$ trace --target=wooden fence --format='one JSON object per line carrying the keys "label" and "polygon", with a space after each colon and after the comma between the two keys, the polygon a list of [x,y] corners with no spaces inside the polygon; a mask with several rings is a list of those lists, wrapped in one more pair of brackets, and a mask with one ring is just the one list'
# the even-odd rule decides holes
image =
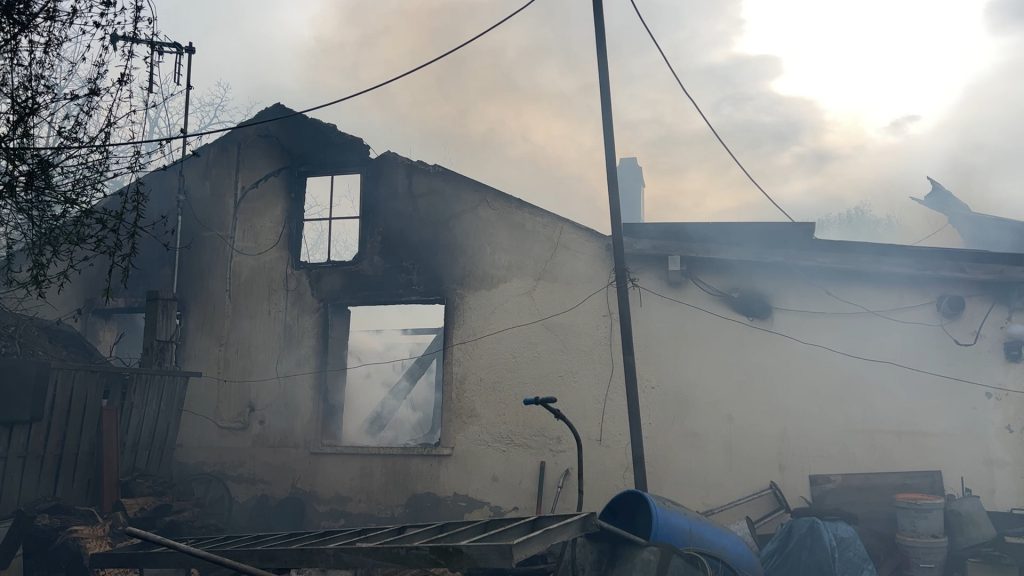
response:
{"label": "wooden fence", "polygon": [[104,405],[116,407],[119,418],[119,466],[121,477],[137,472],[159,475],[169,475],[189,378],[199,375],[195,373],[51,363],[41,418],[30,422],[8,424],[0,423],[0,519],[17,508],[40,498],[56,497],[75,505],[91,506],[98,502],[100,486],[100,415]]}

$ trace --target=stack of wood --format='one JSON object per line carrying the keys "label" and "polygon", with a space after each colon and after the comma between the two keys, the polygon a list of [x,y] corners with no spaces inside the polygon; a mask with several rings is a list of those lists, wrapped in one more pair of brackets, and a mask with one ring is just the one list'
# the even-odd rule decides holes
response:
{"label": "stack of wood", "polygon": [[188,535],[212,535],[223,533],[223,527],[212,521],[189,492],[166,480],[142,476],[126,479],[122,484],[122,498],[116,503],[112,512],[104,516],[90,508],[72,506],[55,499],[36,502],[23,511],[32,520],[24,535],[23,546],[27,574],[49,574],[88,575],[87,563],[90,554],[115,548],[136,542],[122,534],[123,527],[131,526],[172,538]]}

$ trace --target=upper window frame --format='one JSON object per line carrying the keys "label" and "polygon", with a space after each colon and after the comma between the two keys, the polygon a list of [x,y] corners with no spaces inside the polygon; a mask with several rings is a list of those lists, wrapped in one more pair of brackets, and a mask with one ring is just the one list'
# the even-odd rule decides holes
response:
{"label": "upper window frame", "polygon": [[[343,268],[358,265],[364,254],[365,225],[366,221],[365,196],[365,185],[366,175],[363,170],[332,170],[330,171],[307,171],[297,174],[296,191],[297,189],[293,221],[298,223],[292,244],[293,260],[297,268]],[[332,230],[331,221],[355,220],[359,222],[356,254],[351,259],[345,260],[330,260]],[[333,216],[333,199],[334,177],[359,176],[358,198],[360,203],[357,216]],[[302,246],[306,222],[328,222],[327,259],[322,262],[311,262],[302,259]],[[306,218],[305,209],[307,179],[331,177],[331,193],[328,199],[328,217]]]}

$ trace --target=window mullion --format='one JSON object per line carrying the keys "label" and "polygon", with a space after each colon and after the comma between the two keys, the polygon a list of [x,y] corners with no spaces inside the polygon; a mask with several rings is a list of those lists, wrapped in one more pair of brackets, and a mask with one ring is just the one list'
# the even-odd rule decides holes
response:
{"label": "window mullion", "polygon": [[329,204],[328,217],[328,232],[327,255],[327,260],[328,262],[332,261],[331,254],[333,219],[334,178],[333,174],[330,178]]}

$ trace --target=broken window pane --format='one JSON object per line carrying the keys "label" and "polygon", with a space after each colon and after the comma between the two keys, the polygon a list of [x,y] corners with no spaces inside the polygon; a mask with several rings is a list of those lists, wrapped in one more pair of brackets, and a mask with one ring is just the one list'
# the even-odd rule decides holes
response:
{"label": "broken window pane", "polygon": [[440,440],[442,384],[443,373],[444,305],[395,305],[384,306],[352,307],[351,312],[343,417],[342,439],[346,445],[367,446],[401,446],[436,445]]}

